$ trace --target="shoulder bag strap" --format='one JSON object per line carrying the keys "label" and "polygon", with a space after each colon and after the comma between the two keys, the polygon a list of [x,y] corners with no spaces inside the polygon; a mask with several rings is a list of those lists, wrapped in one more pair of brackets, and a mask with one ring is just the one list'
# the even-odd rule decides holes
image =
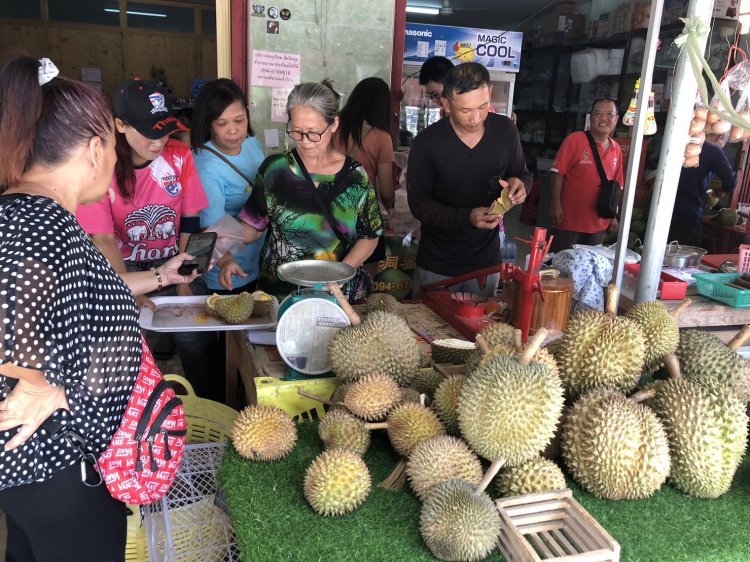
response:
{"label": "shoulder bag strap", "polygon": [[[292,149],[292,154],[305,178],[309,188],[312,190],[313,196],[329,224],[334,233],[346,249],[350,250],[350,243],[343,235],[339,229],[335,220],[328,206],[323,200],[320,194],[296,149]],[[346,156],[343,170],[347,171],[352,161],[350,157]],[[334,180],[334,187],[337,185],[339,180]]]}
{"label": "shoulder bag strap", "polygon": [[594,139],[590,132],[586,131],[590,146],[592,150],[592,155],[594,159],[599,173],[601,184],[604,185],[608,180],[602,163],[598,152],[598,148]]}
{"label": "shoulder bag strap", "polygon": [[198,149],[206,150],[212,153],[222,160],[234,170],[238,174],[249,184],[251,188],[254,187],[253,181],[252,181],[242,172],[227,158],[223,154],[216,150],[206,145],[202,145]]}

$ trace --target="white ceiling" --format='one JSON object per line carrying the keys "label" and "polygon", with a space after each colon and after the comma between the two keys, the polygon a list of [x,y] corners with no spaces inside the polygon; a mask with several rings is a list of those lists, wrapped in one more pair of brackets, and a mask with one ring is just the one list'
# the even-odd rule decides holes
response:
{"label": "white ceiling", "polygon": [[[564,3],[564,0],[407,0],[407,4],[416,6],[435,7],[439,8],[444,6],[452,9],[452,14],[432,16],[407,13],[406,18],[409,22],[430,24],[510,30],[519,27],[523,21],[550,10],[554,5]],[[566,0],[580,4],[590,4],[591,0]]]}

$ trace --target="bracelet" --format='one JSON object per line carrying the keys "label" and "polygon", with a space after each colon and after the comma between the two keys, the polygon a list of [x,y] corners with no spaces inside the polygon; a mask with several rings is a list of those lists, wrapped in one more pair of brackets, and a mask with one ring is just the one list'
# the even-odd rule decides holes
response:
{"label": "bracelet", "polygon": [[161,274],[161,273],[158,268],[157,268],[152,269],[152,270],[156,278],[158,284],[157,291],[161,291],[163,287],[163,280]]}

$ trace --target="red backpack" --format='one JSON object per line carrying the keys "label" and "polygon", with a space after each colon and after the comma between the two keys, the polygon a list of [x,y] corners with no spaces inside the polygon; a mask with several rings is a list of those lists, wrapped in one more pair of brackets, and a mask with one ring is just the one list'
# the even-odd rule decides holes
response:
{"label": "red backpack", "polygon": [[183,404],[157,368],[150,350],[144,339],[141,367],[135,383],[120,426],[112,438],[107,448],[98,459],[99,469],[109,491],[114,498],[126,503],[140,505],[154,502],[166,494],[175,478],[185,449],[187,430]]}

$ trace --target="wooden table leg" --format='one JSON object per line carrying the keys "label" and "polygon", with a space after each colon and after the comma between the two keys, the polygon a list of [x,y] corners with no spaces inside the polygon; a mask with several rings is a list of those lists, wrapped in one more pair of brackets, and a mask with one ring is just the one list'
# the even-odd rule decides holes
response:
{"label": "wooden table leg", "polygon": [[226,394],[227,404],[234,408],[239,409],[241,403],[240,388],[240,379],[244,388],[245,402],[249,404],[257,404],[257,397],[255,383],[255,379],[260,373],[245,332],[237,330],[226,332]]}
{"label": "wooden table leg", "polygon": [[237,334],[242,335],[241,331],[226,331],[226,361],[225,380],[226,404],[232,408],[239,409],[239,378],[238,374],[239,370],[239,353],[238,349]]}

